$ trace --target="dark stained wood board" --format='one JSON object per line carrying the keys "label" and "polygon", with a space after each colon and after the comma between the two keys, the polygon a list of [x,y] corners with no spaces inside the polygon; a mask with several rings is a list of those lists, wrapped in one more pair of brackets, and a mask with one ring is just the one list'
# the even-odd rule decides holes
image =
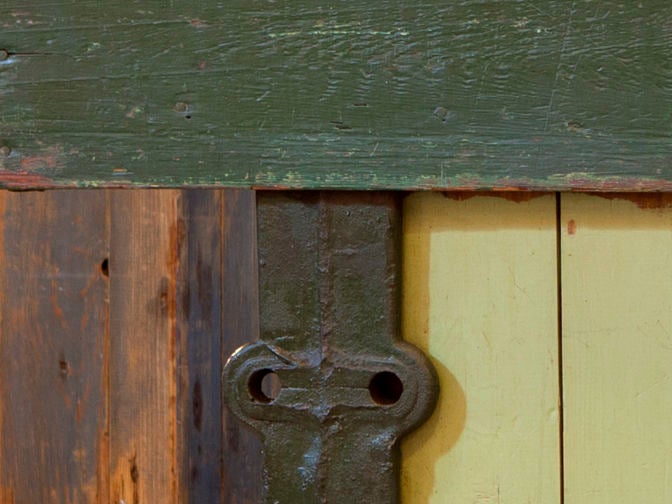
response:
{"label": "dark stained wood board", "polygon": [[0,45],[8,54],[0,64],[0,185],[18,187],[86,186],[225,186],[282,188],[427,189],[641,190],[664,191],[672,190],[672,55],[672,3],[666,0],[641,2],[566,0],[363,1],[333,2],[244,0],[158,1],[5,0],[0,6]]}
{"label": "dark stained wood board", "polygon": [[[254,502],[261,475],[260,446],[252,434],[242,431],[232,441],[227,411],[220,401],[221,362],[235,347],[256,337],[256,259],[254,194],[247,191],[86,191],[23,193],[0,192],[0,448],[0,500],[9,504],[40,502],[126,502],[235,503]],[[236,269],[222,269],[222,264],[236,265]]]}
{"label": "dark stained wood board", "polygon": [[109,413],[107,376],[109,354],[108,309],[108,279],[101,270],[102,261],[108,256],[107,209],[105,193],[89,191],[15,194],[3,190],[0,194],[0,501],[8,504],[89,502],[102,504],[109,502]]}
{"label": "dark stained wood board", "polygon": [[[256,193],[249,191],[226,191],[223,203],[223,232],[221,273],[222,297],[222,364],[236,349],[259,336],[259,296],[257,250]],[[261,454],[262,445],[256,433],[249,430],[226,409],[223,418],[223,453],[229,454],[224,465],[222,484],[225,504],[249,504],[261,502],[263,486],[261,476],[263,460]]]}

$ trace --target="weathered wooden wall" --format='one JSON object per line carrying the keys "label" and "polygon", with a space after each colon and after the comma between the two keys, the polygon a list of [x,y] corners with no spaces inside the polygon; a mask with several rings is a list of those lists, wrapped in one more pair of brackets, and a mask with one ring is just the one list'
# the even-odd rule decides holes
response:
{"label": "weathered wooden wall", "polygon": [[[670,379],[672,319],[672,198],[662,195],[473,195],[411,194],[404,206],[404,336],[425,350],[435,362],[442,387],[439,408],[427,424],[403,442],[403,504],[457,502],[534,502],[571,504],[629,502],[667,504],[672,493],[669,465],[672,383]],[[1,504],[68,503],[257,503],[261,500],[259,441],[222,409],[219,380],[223,358],[257,334],[254,194],[232,190],[86,191],[0,192],[0,500]]]}
{"label": "weathered wooden wall", "polygon": [[67,503],[242,503],[259,502],[260,446],[255,437],[230,419],[219,398],[222,362],[237,346],[257,336],[257,296],[254,193],[247,191],[65,191],[21,193],[0,192],[0,492],[2,504]]}
{"label": "weathered wooden wall", "polygon": [[672,40],[672,4],[667,0],[630,1],[612,0],[459,1],[425,0],[412,2],[359,0],[350,2],[233,0],[165,1],[2,0],[0,16],[0,185],[37,186],[80,185],[207,185],[315,188],[507,188],[623,190],[671,190],[672,70],[669,53]]}

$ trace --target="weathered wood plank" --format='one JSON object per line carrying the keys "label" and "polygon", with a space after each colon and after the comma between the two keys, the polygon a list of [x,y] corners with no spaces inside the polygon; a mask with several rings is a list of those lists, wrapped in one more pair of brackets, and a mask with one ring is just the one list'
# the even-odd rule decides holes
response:
{"label": "weathered wood plank", "polygon": [[221,476],[223,459],[221,385],[221,337],[222,276],[221,271],[222,247],[222,191],[191,190],[182,192],[178,211],[183,227],[183,242],[178,247],[180,251],[177,288],[178,316],[177,344],[178,396],[178,416],[181,435],[177,454],[181,479],[179,503],[218,503],[222,498]]}
{"label": "weathered wood plank", "polygon": [[177,455],[178,432],[177,419],[177,286],[179,263],[179,248],[183,238],[183,230],[178,218],[179,191],[113,191],[111,195],[110,310],[111,355],[110,362],[111,501],[128,504],[157,503],[177,503],[180,482]]}
{"label": "weathered wood plank", "polygon": [[221,400],[221,378],[223,361],[238,347],[258,337],[258,310],[256,260],[255,196],[252,191],[229,190],[182,190],[178,211],[178,221],[183,223],[177,247],[180,253],[177,288],[177,316],[178,424],[182,427],[176,450],[180,473],[179,503],[224,503],[228,504],[260,502],[262,464],[260,444],[252,434],[234,424]]}
{"label": "weathered wood plank", "polygon": [[247,503],[260,501],[261,459],[260,444],[245,431],[230,423],[229,414],[221,400],[221,379],[223,360],[239,346],[258,337],[258,322],[256,259],[255,196],[251,191],[229,190],[220,191],[191,190],[182,192],[179,213],[184,224],[183,243],[179,246],[178,297],[178,414],[182,427],[182,441],[177,445],[182,482],[180,503]]}
{"label": "weathered wood plank", "polygon": [[251,191],[59,191],[47,193],[0,193],[0,471],[0,501],[4,503],[61,502],[194,502],[246,503],[259,501],[261,470],[260,446],[255,437],[231,423],[221,401],[221,361],[237,347],[258,336],[256,255],[255,198]]}
{"label": "weathered wood plank", "polygon": [[401,484],[404,504],[500,502],[560,504],[560,458],[556,257],[556,206],[553,194],[516,202],[502,198],[479,196],[463,200],[452,192],[446,197],[439,194],[418,194],[407,198],[404,210],[403,336],[428,353],[437,369],[441,383],[439,406],[431,419],[402,443],[403,468]]}
{"label": "weathered wood plank", "polygon": [[458,3],[428,0],[406,4],[393,0],[331,4],[301,0],[286,3],[239,0],[213,0],[189,3],[51,0],[5,0],[0,7],[0,46],[8,52],[0,65],[0,184],[21,186],[86,185],[205,185],[319,188],[493,188],[629,190],[672,190],[672,156],[669,147],[672,118],[672,67],[668,49],[672,43],[672,3],[662,0],[645,2],[540,0],[535,2],[466,0]]}
{"label": "weathered wood plank", "polygon": [[[257,257],[256,196],[254,192],[230,190],[224,192],[223,200],[222,291],[222,363],[238,348],[259,336],[259,303]],[[223,445],[224,465],[222,477],[223,497],[222,504],[248,504],[262,501],[262,476],[263,460],[261,452],[261,443],[256,434],[249,430],[224,407],[223,420]]]}
{"label": "weathered wood plank", "polygon": [[672,451],[672,431],[669,424],[672,412],[672,199],[666,195],[636,195],[614,199],[583,195],[562,195],[562,268],[565,440],[565,504],[632,502],[667,503],[672,500],[672,487],[670,455]]}
{"label": "weathered wood plank", "polygon": [[108,279],[101,265],[108,255],[108,228],[106,195],[93,191],[63,191],[19,194],[2,191],[0,198],[0,501],[7,504],[40,503],[109,503],[108,366]]}

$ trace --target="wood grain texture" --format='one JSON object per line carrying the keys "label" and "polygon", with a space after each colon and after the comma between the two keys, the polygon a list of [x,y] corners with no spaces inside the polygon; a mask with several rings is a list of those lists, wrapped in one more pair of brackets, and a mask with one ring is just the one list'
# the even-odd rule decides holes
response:
{"label": "wood grain texture", "polygon": [[107,363],[108,359],[108,280],[101,270],[101,263],[107,256],[108,231],[105,195],[94,191],[58,191],[45,194],[0,192],[0,499],[3,504],[58,503],[109,503],[109,460]]}
{"label": "wood grain texture", "polygon": [[[178,501],[186,503],[218,503],[222,498],[221,476],[223,463],[221,390],[220,379],[222,364],[221,348],[222,340],[222,276],[221,271],[222,249],[222,191],[182,191],[178,210],[183,234],[178,247],[180,253],[177,284],[178,322],[177,334],[178,424],[181,440],[178,444],[178,457],[182,483]],[[247,250],[242,242],[241,250]]]}
{"label": "wood grain texture", "polygon": [[478,196],[466,199],[455,194],[412,194],[404,205],[403,336],[431,356],[441,382],[440,404],[431,419],[402,443],[402,502],[407,504],[446,503],[560,503],[560,460],[556,258],[556,206],[553,194],[516,201],[499,197]]}
{"label": "wood grain texture", "polygon": [[221,371],[223,358],[258,335],[255,206],[254,192],[235,190],[162,191],[57,191],[42,193],[0,193],[0,440],[0,500],[3,504],[64,503],[259,503],[261,460],[259,441],[231,422],[221,400]]}
{"label": "wood grain texture", "polygon": [[668,503],[672,498],[671,462],[672,438],[668,420],[672,415],[672,384],[670,372],[672,361],[672,201],[668,196],[650,195],[635,195],[613,199],[584,195],[562,195],[562,250],[565,453],[566,504],[631,502]]}
{"label": "wood grain texture", "polygon": [[[222,280],[222,363],[238,348],[259,337],[259,302],[257,254],[256,197],[254,192],[229,190],[224,192],[222,231],[223,235],[221,276]],[[262,502],[263,484],[262,480],[263,462],[261,442],[253,431],[249,430],[230,413],[227,407],[223,410],[223,442],[224,464],[222,478],[223,497],[222,504],[249,504]]]}
{"label": "wood grain texture", "polygon": [[205,503],[242,504],[260,502],[262,468],[261,445],[254,435],[233,421],[221,400],[221,371],[224,360],[240,346],[258,337],[258,319],[255,194],[250,191],[224,190],[183,190],[178,205],[178,227],[183,230],[178,237],[179,260],[177,289],[178,313],[177,352],[178,386],[178,423],[181,427],[177,458],[180,462],[181,481],[178,501],[186,503]]}
{"label": "wood grain texture", "polygon": [[0,47],[7,51],[0,65],[0,185],[26,187],[72,185],[197,185],[317,188],[400,188],[672,190],[672,160],[669,149],[672,101],[669,49],[672,38],[672,4],[665,0],[644,2],[539,0],[534,2],[466,0],[460,3],[426,0],[409,4],[391,0],[330,4],[305,0],[290,2],[233,1],[163,2],[44,0],[5,0],[0,7]]}
{"label": "wood grain texture", "polygon": [[183,231],[178,224],[178,209],[179,191],[114,191],[111,195],[111,226],[110,275],[113,280],[110,287],[110,331],[112,335],[110,366],[111,422],[110,427],[111,443],[112,501],[139,504],[145,502],[178,503],[177,419],[176,320],[179,246]]}

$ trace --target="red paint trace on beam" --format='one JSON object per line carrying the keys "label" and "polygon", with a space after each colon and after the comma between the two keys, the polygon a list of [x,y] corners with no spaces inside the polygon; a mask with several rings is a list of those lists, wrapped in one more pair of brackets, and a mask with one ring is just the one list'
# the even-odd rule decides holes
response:
{"label": "red paint trace on beam", "polygon": [[18,172],[0,169],[0,187],[10,189],[16,189],[25,190],[49,188],[54,188],[58,187],[51,179],[42,175],[34,173],[30,173],[25,171]]}
{"label": "red paint trace on beam", "polygon": [[668,208],[672,207],[672,194],[664,192],[645,192],[637,193],[631,192],[629,193],[596,193],[596,195],[602,198],[612,200],[625,200],[635,204],[640,208],[648,210]]}
{"label": "red paint trace on beam", "polygon": [[[651,193],[664,192],[672,192],[672,181],[661,179],[651,179],[627,178],[615,177],[617,178],[599,179],[573,179],[568,182],[569,190],[575,192],[625,193],[642,193],[647,192]],[[557,190],[566,190],[562,187]]]}
{"label": "red paint trace on beam", "polygon": [[517,203],[526,202],[550,194],[547,192],[540,192],[521,190],[500,189],[495,191],[446,191],[441,193],[444,197],[458,201],[462,201],[470,199],[476,196],[494,197],[503,199]]}

